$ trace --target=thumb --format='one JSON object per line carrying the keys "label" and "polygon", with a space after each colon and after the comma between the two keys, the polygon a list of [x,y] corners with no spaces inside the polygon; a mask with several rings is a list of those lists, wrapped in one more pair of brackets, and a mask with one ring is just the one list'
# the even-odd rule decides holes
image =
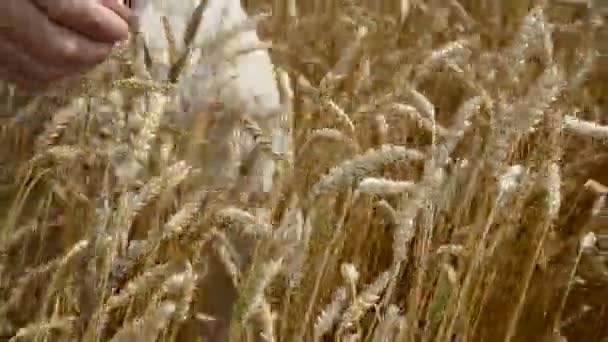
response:
{"label": "thumb", "polygon": [[128,24],[129,10],[116,0],[32,0],[33,3],[52,20],[64,27],[80,33],[95,41],[111,43],[128,38]]}

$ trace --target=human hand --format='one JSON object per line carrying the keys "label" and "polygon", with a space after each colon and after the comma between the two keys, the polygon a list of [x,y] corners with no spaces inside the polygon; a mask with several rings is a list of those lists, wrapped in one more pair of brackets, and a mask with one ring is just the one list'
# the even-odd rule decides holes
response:
{"label": "human hand", "polygon": [[43,86],[55,81],[82,73],[102,62],[109,55],[115,43],[128,38],[129,28],[130,10],[117,0],[0,0],[0,78],[27,87]]}

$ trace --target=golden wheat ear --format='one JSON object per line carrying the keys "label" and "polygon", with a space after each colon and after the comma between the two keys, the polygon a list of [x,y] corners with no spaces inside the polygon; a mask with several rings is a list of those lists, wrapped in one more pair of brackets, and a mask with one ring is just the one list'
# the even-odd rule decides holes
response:
{"label": "golden wheat ear", "polygon": [[175,38],[174,32],[168,19],[165,15],[161,18],[168,46],[169,61],[169,65],[175,65],[178,59],[178,53]]}
{"label": "golden wheat ear", "polygon": [[169,73],[169,80],[173,83],[177,82],[186,64],[188,58],[192,49],[192,45],[195,39],[202,20],[204,10],[207,4],[207,0],[200,0],[199,3],[193,12],[189,19],[183,36],[184,48],[179,57],[174,60],[176,61],[171,60],[171,67]]}

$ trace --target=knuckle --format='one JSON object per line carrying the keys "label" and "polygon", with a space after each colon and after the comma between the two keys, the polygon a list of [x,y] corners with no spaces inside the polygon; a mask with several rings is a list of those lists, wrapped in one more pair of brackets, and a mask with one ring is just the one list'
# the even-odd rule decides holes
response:
{"label": "knuckle", "polygon": [[60,54],[65,63],[63,64],[72,64],[73,66],[82,65],[93,65],[102,62],[110,54],[112,46],[109,44],[82,44],[76,40],[67,40],[62,43]]}
{"label": "knuckle", "polygon": [[67,39],[63,41],[62,40],[60,48],[62,57],[71,62],[75,62],[79,60],[84,52],[76,41],[69,39]]}
{"label": "knuckle", "polygon": [[68,11],[70,7],[67,2],[69,1],[62,0],[58,0],[56,1],[48,1],[47,3],[46,10],[49,16],[59,18],[65,16]]}

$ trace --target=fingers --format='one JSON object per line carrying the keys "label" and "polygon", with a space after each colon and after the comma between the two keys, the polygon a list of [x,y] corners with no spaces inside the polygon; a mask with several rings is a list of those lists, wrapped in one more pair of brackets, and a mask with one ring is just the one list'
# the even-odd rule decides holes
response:
{"label": "fingers", "polygon": [[110,54],[113,44],[128,37],[131,12],[117,0],[0,0],[0,75],[6,79],[28,87],[42,85],[80,73],[102,62]]}
{"label": "fingers", "polygon": [[124,3],[120,0],[100,0],[101,4],[111,10],[125,21],[127,22],[131,19],[132,15],[131,7]]}
{"label": "fingers", "polygon": [[43,89],[56,82],[76,76],[85,70],[74,68],[66,69],[62,69],[42,64],[20,50],[9,42],[0,39],[0,79],[15,83],[23,89],[32,90],[38,90]]}
{"label": "fingers", "polygon": [[121,0],[100,0],[102,4],[111,10],[118,15],[124,20],[126,21],[129,27],[138,28],[138,20],[136,14],[132,11],[131,4],[134,1],[130,1],[125,2]]}
{"label": "fingers", "polygon": [[108,56],[112,48],[112,44],[94,41],[69,29],[56,24],[49,19],[47,15],[27,0],[0,0],[0,16],[5,20],[0,21],[0,37],[12,42],[17,47],[26,52],[34,59],[59,68],[81,68],[98,64]]}
{"label": "fingers", "polygon": [[21,51],[9,42],[0,40],[0,55],[9,57],[4,59],[2,64],[4,77],[23,86],[27,84],[29,86],[38,83],[47,83],[59,79],[65,75],[67,71],[56,68],[43,66]]}
{"label": "fingers", "polygon": [[97,0],[32,0],[34,4],[40,8],[53,21],[66,28],[79,32],[92,40],[108,43],[113,43],[117,41],[126,39],[128,36],[128,23],[129,11],[116,0],[105,0],[101,2]]}

